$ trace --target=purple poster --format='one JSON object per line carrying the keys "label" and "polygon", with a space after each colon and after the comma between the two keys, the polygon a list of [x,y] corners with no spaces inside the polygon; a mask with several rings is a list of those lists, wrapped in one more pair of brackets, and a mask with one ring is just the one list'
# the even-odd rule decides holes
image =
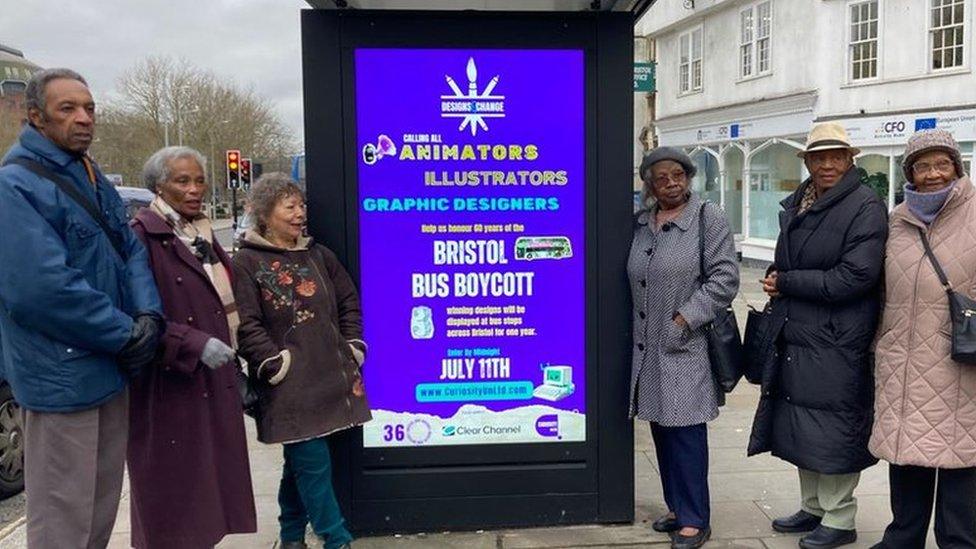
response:
{"label": "purple poster", "polygon": [[582,50],[357,49],[355,53],[361,286],[368,356],[363,372],[375,419],[364,428],[365,447],[585,441],[584,284],[584,75]]}

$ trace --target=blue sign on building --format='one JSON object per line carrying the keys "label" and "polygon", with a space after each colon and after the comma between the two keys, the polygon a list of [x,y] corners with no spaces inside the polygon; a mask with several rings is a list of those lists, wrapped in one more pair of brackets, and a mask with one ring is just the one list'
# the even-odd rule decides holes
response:
{"label": "blue sign on building", "polygon": [[927,129],[935,129],[937,126],[937,118],[921,118],[915,120],[915,131]]}

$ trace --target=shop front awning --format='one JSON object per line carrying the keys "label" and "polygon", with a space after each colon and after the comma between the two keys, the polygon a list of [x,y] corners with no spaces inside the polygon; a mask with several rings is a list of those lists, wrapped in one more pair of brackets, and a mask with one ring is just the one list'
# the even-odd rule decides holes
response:
{"label": "shop front awning", "polygon": [[656,0],[449,0],[306,0],[309,5],[316,9],[358,9],[381,10],[441,10],[458,11],[467,10],[500,11],[574,12],[579,11],[603,11],[628,12],[632,14],[636,22]]}

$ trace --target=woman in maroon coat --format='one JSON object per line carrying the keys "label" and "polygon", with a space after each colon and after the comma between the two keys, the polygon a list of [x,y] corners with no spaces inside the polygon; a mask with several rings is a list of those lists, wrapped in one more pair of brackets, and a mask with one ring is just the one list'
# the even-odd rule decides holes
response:
{"label": "woman in maroon coat", "polygon": [[131,225],[146,246],[168,323],[163,339],[160,359],[148,373],[132,381],[130,392],[130,426],[128,456],[131,491],[132,546],[150,549],[193,549],[214,547],[226,534],[256,532],[255,511],[240,396],[236,388],[234,340],[238,319],[230,281],[231,261],[213,237],[209,220],[200,211],[207,185],[204,175],[205,160],[197,151],[183,147],[169,147],[156,152],[147,162],[142,175],[147,187],[158,195],[150,207],[140,210]]}

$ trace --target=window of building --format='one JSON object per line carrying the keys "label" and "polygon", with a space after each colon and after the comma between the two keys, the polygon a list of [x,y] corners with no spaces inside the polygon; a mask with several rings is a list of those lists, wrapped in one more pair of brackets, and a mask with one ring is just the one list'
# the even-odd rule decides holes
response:
{"label": "window of building", "polygon": [[702,90],[702,71],[703,35],[702,26],[681,35],[679,39],[680,56],[679,75],[679,87],[680,93],[688,93]]}
{"label": "window of building", "polygon": [[888,203],[889,181],[889,157],[882,154],[872,154],[864,154],[855,159],[855,164],[859,171],[862,183],[874,190],[885,203]]}
{"label": "window of building", "polygon": [[767,0],[749,7],[740,12],[740,48],[739,52],[740,64],[740,77],[744,78],[769,73],[771,66],[771,40],[772,14],[771,1]]}
{"label": "window of building", "polygon": [[854,3],[849,6],[850,26],[849,45],[850,79],[855,81],[876,78],[878,74],[879,44],[879,0],[870,0],[862,2]]}
{"label": "window of building", "polygon": [[25,93],[26,89],[26,83],[19,81],[11,80],[7,80],[0,83],[0,96],[11,96]]}
{"label": "window of building", "polygon": [[743,200],[743,179],[744,153],[736,147],[730,146],[725,153],[725,200],[724,207],[729,217],[730,227],[733,234],[741,234],[743,230],[742,222]]}
{"label": "window of building", "polygon": [[931,0],[930,34],[931,40],[932,61],[931,68],[936,70],[963,66],[964,42],[964,10],[965,0]]}
{"label": "window of building", "polygon": [[691,189],[697,193],[704,199],[720,205],[721,204],[720,177],[717,158],[707,152],[700,150],[691,155],[691,159],[696,167],[696,174],[691,182]]}
{"label": "window of building", "polygon": [[784,144],[778,143],[767,147],[753,156],[750,161],[748,233],[749,237],[773,240],[777,238],[779,231],[778,213],[782,208],[779,203],[797,189],[803,180],[803,162],[796,155],[796,149]]}
{"label": "window of building", "polygon": [[972,163],[974,156],[974,149],[976,146],[972,141],[967,143],[960,143],[960,148],[963,158],[964,172],[972,178]]}

